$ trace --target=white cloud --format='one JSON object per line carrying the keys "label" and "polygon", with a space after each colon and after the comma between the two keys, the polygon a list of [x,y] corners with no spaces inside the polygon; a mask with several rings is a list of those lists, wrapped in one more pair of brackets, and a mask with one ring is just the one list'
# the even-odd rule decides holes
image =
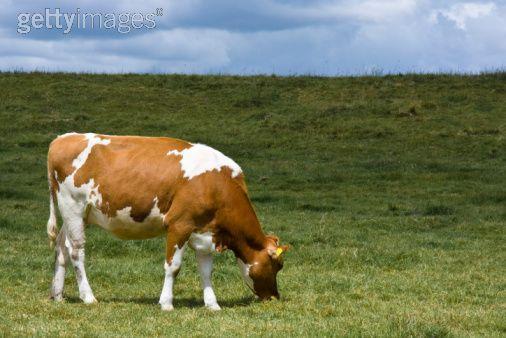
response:
{"label": "white cloud", "polygon": [[387,22],[400,17],[413,14],[417,7],[417,2],[414,0],[368,0],[366,1],[355,1],[341,2],[334,4],[328,4],[320,8],[320,14],[325,16],[330,15],[337,17],[349,17],[347,18],[378,22]]}
{"label": "white cloud", "polygon": [[496,4],[492,2],[484,3],[476,3],[470,2],[464,3],[456,4],[450,7],[450,9],[432,11],[431,20],[437,22],[439,14],[440,15],[451,21],[453,21],[458,28],[462,30],[466,30],[466,24],[468,20],[472,19],[476,19],[490,14],[497,9]]}

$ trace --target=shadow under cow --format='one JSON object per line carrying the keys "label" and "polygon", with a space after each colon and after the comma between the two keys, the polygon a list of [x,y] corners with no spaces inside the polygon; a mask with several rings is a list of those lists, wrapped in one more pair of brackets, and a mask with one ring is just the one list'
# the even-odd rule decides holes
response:
{"label": "shadow under cow", "polygon": [[[129,303],[151,305],[158,305],[159,297],[127,297],[123,298],[115,297],[106,298],[98,298],[99,305],[101,303]],[[174,308],[193,308],[204,307],[204,302],[202,298],[192,297],[186,297],[174,299]],[[258,300],[251,296],[245,296],[237,299],[223,300],[219,301],[220,306],[223,308],[231,308],[247,306]],[[67,296],[64,300],[68,303],[83,303],[79,297]]]}

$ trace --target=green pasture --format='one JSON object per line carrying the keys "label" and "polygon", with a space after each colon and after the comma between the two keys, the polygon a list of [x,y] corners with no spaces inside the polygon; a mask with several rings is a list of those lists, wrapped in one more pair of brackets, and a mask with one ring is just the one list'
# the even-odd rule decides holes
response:
{"label": "green pasture", "polygon": [[[0,73],[0,336],[274,336],[358,336],[419,337],[506,336],[506,73],[496,73],[471,76],[449,75],[419,75],[329,78],[319,77],[148,75],[110,75],[23,73]],[[243,283],[231,251],[216,256],[213,283],[222,311],[215,313],[205,309],[193,252],[188,250],[175,287],[175,312],[162,312],[157,303],[163,283],[164,238],[144,241],[121,241],[95,226],[87,229],[86,262],[88,277],[99,304],[88,306],[80,302],[72,268],[67,273],[65,303],[54,303],[48,300],[54,256],[48,245],[45,226],[48,215],[48,193],[46,173],[46,147],[57,135],[72,131],[101,133],[169,136],[207,144],[233,158],[244,170],[252,199],[265,232],[273,232],[292,247],[278,276],[281,301],[258,302]]]}

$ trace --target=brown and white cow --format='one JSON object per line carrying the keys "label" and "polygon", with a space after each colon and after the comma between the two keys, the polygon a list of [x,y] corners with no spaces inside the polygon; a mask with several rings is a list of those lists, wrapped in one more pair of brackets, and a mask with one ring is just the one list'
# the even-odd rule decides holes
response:
{"label": "brown and white cow", "polygon": [[[173,284],[181,265],[185,248],[189,246],[196,251],[206,307],[215,310],[220,309],[211,285],[212,253],[228,249],[233,251],[247,286],[261,299],[279,298],[275,274],[282,268],[282,254],[288,247],[279,245],[277,237],[264,234],[249,199],[241,168],[232,160],[213,148],[200,144],[193,144],[177,139],[159,137],[117,136],[69,133],[56,138],[50,145],[48,155],[48,174],[50,190],[50,215],[47,225],[47,231],[51,241],[56,243],[55,271],[50,296],[57,301],[62,300],[66,262],[70,260],[75,270],[80,296],[85,303],[96,302],[85,273],[84,262],[85,224],[97,224],[122,239],[143,239],[166,235],[165,280],[159,302],[163,310],[173,310]],[[56,201],[63,221],[63,225],[58,234],[54,202]]]}

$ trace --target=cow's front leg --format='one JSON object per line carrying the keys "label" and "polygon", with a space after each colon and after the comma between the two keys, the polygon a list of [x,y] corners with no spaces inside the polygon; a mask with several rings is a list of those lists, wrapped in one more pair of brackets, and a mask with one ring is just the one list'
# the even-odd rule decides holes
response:
{"label": "cow's front leg", "polygon": [[172,241],[167,240],[167,253],[166,260],[164,265],[165,269],[165,279],[162,291],[159,302],[162,310],[167,311],[173,311],[173,285],[182,264],[182,260],[184,252],[186,247],[186,242],[181,248],[176,244],[170,247],[168,246],[172,245]]}
{"label": "cow's front leg", "polygon": [[211,276],[212,272],[213,258],[211,253],[203,252],[198,252],[198,250],[196,254],[197,258],[198,264],[201,280],[203,290],[204,302],[206,307],[212,310],[219,310],[221,309],[217,302],[217,300],[211,284]]}

